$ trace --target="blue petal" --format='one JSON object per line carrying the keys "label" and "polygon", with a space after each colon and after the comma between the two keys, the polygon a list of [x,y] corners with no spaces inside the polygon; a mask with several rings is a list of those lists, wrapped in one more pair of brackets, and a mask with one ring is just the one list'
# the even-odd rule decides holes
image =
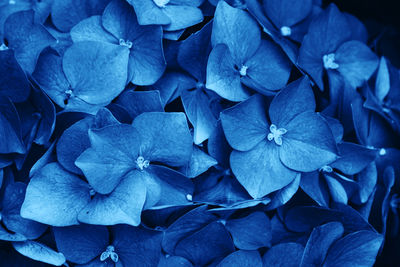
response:
{"label": "blue petal", "polygon": [[220,257],[223,257],[233,252],[234,250],[234,246],[231,238],[228,232],[221,222],[212,222],[203,228],[188,236],[178,242],[175,249],[175,254],[186,258],[192,262],[197,265],[203,266],[207,264]]}
{"label": "blue petal", "polygon": [[303,254],[304,248],[303,246],[297,243],[282,243],[277,245],[276,245],[271,248],[264,254],[263,259],[263,267],[277,266],[294,267],[300,266],[301,259]]}
{"label": "blue petal", "polygon": [[315,111],[315,100],[313,92],[311,88],[309,78],[303,78],[291,83],[277,94],[272,101],[269,108],[269,115],[272,123],[276,125],[280,128],[285,128],[290,121],[296,116],[301,113],[308,111]]}
{"label": "blue petal", "polygon": [[66,227],[54,227],[53,230],[54,236],[58,250],[65,255],[66,259],[74,263],[81,264],[87,263],[102,253],[107,245],[109,244],[109,233],[106,227],[102,226],[79,224],[81,225]]}
{"label": "blue petal", "polygon": [[183,41],[179,47],[178,56],[178,62],[180,66],[194,77],[200,82],[204,82],[206,79],[206,69],[208,56],[211,50],[210,42],[211,38],[212,22],[209,22],[199,31],[195,33]]}
{"label": "blue petal", "polygon": [[10,100],[6,97],[0,97],[0,136],[2,140],[7,140],[7,142],[1,142],[0,147],[0,154],[14,153],[18,153],[20,154],[25,153],[25,146],[22,139],[21,123],[16,109]]}
{"label": "blue petal", "polygon": [[31,11],[23,11],[12,14],[7,19],[4,25],[5,38],[7,39],[10,48],[14,49],[16,58],[23,70],[30,74],[34,71],[37,60],[41,51],[46,47],[56,42],[55,39],[42,25],[34,23],[34,13]]}
{"label": "blue petal", "polygon": [[217,266],[218,267],[229,267],[233,266],[250,267],[261,267],[263,266],[261,257],[258,251],[253,251],[239,250],[235,252],[234,252],[223,259]]}
{"label": "blue petal", "polygon": [[207,146],[208,153],[215,159],[217,160],[220,165],[224,168],[228,169],[229,167],[229,154],[230,154],[232,150],[227,141],[225,137],[221,123],[221,119],[217,124],[217,126],[214,130],[208,141]]}
{"label": "blue petal", "polygon": [[162,45],[162,30],[160,26],[143,26],[139,25],[133,8],[127,3],[121,0],[113,0],[106,8],[102,17],[102,23],[105,29],[114,35],[117,40],[125,42],[131,42],[129,65],[128,80],[137,85],[150,85],[155,83],[161,76],[165,69],[165,62]]}
{"label": "blue petal", "polygon": [[203,15],[201,9],[193,6],[183,5],[171,5],[173,4],[165,6],[162,11],[170,18],[171,22],[163,27],[166,31],[174,31],[184,29],[197,24],[203,21]]}
{"label": "blue petal", "polygon": [[196,179],[195,182],[196,187],[195,190],[196,193],[194,197],[194,201],[200,203],[204,203],[208,204],[217,205],[228,208],[233,208],[238,207],[238,208],[254,206],[265,200],[259,200],[255,201],[251,199],[251,198],[243,187],[239,183],[235,178],[230,176],[226,175],[220,171],[215,172],[211,172],[207,177],[201,177],[204,179]]}
{"label": "blue petal", "polygon": [[368,32],[365,25],[356,17],[353,15],[347,13],[343,13],[346,17],[350,26],[351,32],[352,30],[352,35],[351,39],[360,41],[364,43],[367,43],[368,39]]}
{"label": "blue petal", "polygon": [[320,207],[310,206],[297,206],[291,209],[286,213],[284,221],[286,226],[289,230],[297,232],[302,233],[310,231],[315,227],[322,224],[327,222],[338,221],[342,223],[344,227],[346,232],[352,232],[362,230],[373,230],[372,226],[356,211],[348,205],[340,204],[332,205],[332,209]]}
{"label": "blue petal", "polygon": [[8,97],[14,102],[21,102],[25,101],[28,97],[30,92],[30,85],[26,76],[22,69],[16,60],[14,56],[13,50],[9,49],[0,52],[0,89],[1,87],[0,94]]}
{"label": "blue petal", "polygon": [[264,32],[268,34],[272,39],[275,42],[281,47],[288,57],[292,63],[297,63],[298,51],[298,46],[288,39],[280,34],[275,28],[268,18],[264,14],[261,4],[258,0],[247,0],[246,3],[248,10],[256,19],[260,23],[262,27]]}
{"label": "blue petal", "polygon": [[318,114],[313,112],[303,112],[297,116],[286,125],[287,132],[283,137],[283,143],[279,152],[280,158],[285,166],[286,166],[297,171],[308,172],[316,170],[326,165],[330,164],[337,159],[337,149],[335,140],[331,131],[325,120]]}
{"label": "blue petal", "polygon": [[265,213],[261,212],[254,212],[247,216],[239,219],[228,220],[226,223],[226,227],[232,236],[235,245],[238,249],[251,250],[256,250],[262,247],[266,247],[270,246],[271,238],[271,229],[270,222],[268,217]]}
{"label": "blue petal", "polygon": [[237,64],[242,64],[254,54],[258,48],[261,42],[261,33],[256,21],[245,11],[240,9],[234,8],[229,5],[224,1],[220,1],[217,6],[214,17],[212,36],[212,44],[214,48],[218,43],[226,44],[230,51],[233,59],[233,62]]}
{"label": "blue petal", "polygon": [[[80,42],[72,45],[65,53],[63,59],[63,69],[65,74],[71,85],[71,98],[76,98],[91,104],[102,104],[111,102],[117,95],[123,91],[127,77],[127,67],[129,51],[127,48],[110,44],[98,42]],[[75,63],[80,61],[80,65]]]}
{"label": "blue petal", "polygon": [[42,235],[46,230],[47,226],[34,221],[25,219],[20,216],[20,211],[26,191],[26,185],[20,182],[16,182],[8,184],[5,188],[4,195],[2,202],[1,220],[5,227],[11,232],[17,233],[22,235],[29,239],[35,239]]}
{"label": "blue petal", "polygon": [[270,210],[280,207],[287,203],[295,194],[298,191],[300,183],[300,179],[301,175],[297,174],[296,178],[288,185],[276,192],[277,193],[273,196],[271,201],[268,205],[267,209]]}
{"label": "blue petal", "polygon": [[66,264],[66,260],[63,254],[55,251],[49,247],[38,242],[29,240],[22,242],[13,242],[12,244],[14,249],[23,255],[34,260],[53,265],[58,266],[62,266],[60,265]]}
{"label": "blue petal", "polygon": [[187,165],[180,168],[180,172],[181,172],[186,176],[189,178],[194,178],[200,175],[205,172],[210,168],[218,164],[218,162],[213,158],[206,153],[204,152],[196,146],[194,146],[193,152],[190,161]]}
{"label": "blue petal", "polygon": [[39,145],[44,145],[48,143],[53,133],[55,128],[56,116],[55,106],[54,105],[45,93],[41,90],[33,89],[31,96],[33,105],[37,108],[41,115],[41,119],[40,119],[34,142]]}
{"label": "blue petal", "polygon": [[376,167],[375,163],[371,163],[363,170],[357,175],[357,183],[359,188],[358,191],[358,195],[354,196],[353,195],[352,202],[359,204],[366,203],[371,196],[372,196],[377,184],[378,176],[377,168]]}
{"label": "blue petal", "polygon": [[120,123],[114,116],[110,110],[106,108],[101,108],[96,114],[92,125],[92,129],[98,129],[113,125],[119,125]]}
{"label": "blue petal", "polygon": [[321,90],[323,90],[323,56],[335,52],[339,46],[351,37],[351,32],[346,29],[350,28],[348,21],[345,15],[341,13],[335,5],[331,4],[328,8],[315,18],[309,27],[309,31],[305,36],[301,47],[299,53],[298,63],[302,69],[306,71],[313,79]]}
{"label": "blue petal", "polygon": [[25,199],[21,209],[21,216],[24,218],[55,226],[66,226],[78,224],[77,217],[80,211],[90,200],[89,188],[88,184],[82,181],[79,177],[67,172],[57,163],[50,163],[44,167],[32,177],[27,188]]}
{"label": "blue petal", "polygon": [[269,125],[266,116],[266,105],[264,97],[257,94],[231,108],[224,110],[220,115],[223,128],[226,138],[233,149],[241,151],[247,151],[255,147],[259,143],[266,138],[269,131]]}
{"label": "blue petal", "polygon": [[172,256],[168,255],[168,257],[162,257],[161,256],[160,261],[157,266],[158,267],[174,267],[178,266],[183,267],[193,267],[192,263],[186,259],[182,257],[178,256]]}
{"label": "blue petal", "polygon": [[376,80],[375,85],[375,95],[380,102],[383,102],[385,98],[388,94],[390,90],[391,85],[390,80],[390,74],[388,64],[385,58],[386,57],[381,57],[379,64]]}
{"label": "blue petal", "polygon": [[263,0],[264,4],[263,6],[266,13],[269,18],[275,25],[279,29],[284,26],[290,27],[298,23],[307,17],[311,13],[313,5],[313,0],[304,0],[300,1],[294,0]]}
{"label": "blue petal", "polygon": [[[279,46],[269,41],[263,40],[255,54],[243,64],[248,67],[246,75],[242,78],[242,82],[248,86],[262,93],[265,91],[278,90],[285,86],[289,78],[292,65]],[[258,86],[253,86],[254,84]]]}
{"label": "blue petal", "polygon": [[117,186],[123,176],[131,170],[136,168],[136,160],[139,155],[140,140],[138,132],[130,125],[122,124],[106,127],[101,129],[89,131],[89,136],[91,147],[87,149],[76,159],[75,164],[81,169],[88,181],[95,191],[104,194],[111,193],[113,189]]}
{"label": "blue petal", "polygon": [[109,33],[103,28],[102,23],[101,16],[92,16],[88,18],[81,21],[70,30],[71,38],[73,42],[90,41],[94,41],[101,42],[118,44],[118,39],[113,36]]}
{"label": "blue petal", "polygon": [[344,142],[338,145],[340,158],[330,165],[332,167],[338,169],[345,174],[352,175],[359,173],[361,171],[377,157],[377,151],[372,149],[367,148],[356,144]]}
{"label": "blue petal", "polygon": [[307,266],[322,266],[329,249],[331,245],[343,235],[344,229],[341,223],[337,222],[331,222],[314,228],[309,238],[305,247],[304,254],[300,266],[304,267]]}
{"label": "blue petal", "polygon": [[362,43],[358,41],[350,41],[341,45],[337,50],[335,54],[335,59],[339,66],[338,70],[351,85],[356,88],[360,86],[369,79],[376,69],[378,65],[378,57],[371,51],[369,47]]}
{"label": "blue petal", "polygon": [[6,229],[5,227],[1,226],[0,227],[0,240],[5,241],[23,241],[27,240],[27,238],[21,234],[17,233],[13,233]]}
{"label": "blue petal", "polygon": [[204,0],[170,0],[169,2],[170,4],[179,5],[184,5],[198,7],[204,2],[206,1]]}
{"label": "blue petal", "polygon": [[171,23],[171,19],[164,13],[162,9],[155,5],[155,3],[151,0],[127,0],[127,2],[133,6],[138,17],[138,21],[140,25],[164,25],[169,24]]}
{"label": "blue petal", "polygon": [[131,50],[129,62],[129,69],[131,78],[131,82],[137,85],[150,85],[155,83],[162,75],[166,67],[166,62],[164,56],[162,42],[162,29],[158,26],[138,26],[135,33],[131,36],[133,45]]}
{"label": "blue petal", "polygon": [[192,89],[196,87],[196,81],[190,76],[181,72],[166,72],[164,76],[160,79],[155,84],[150,87],[153,90],[159,90],[161,99],[164,107],[167,103],[168,104],[178,98],[183,90],[187,90]]}
{"label": "blue petal", "polygon": [[163,234],[160,232],[138,227],[133,227],[126,225],[117,225],[112,228],[112,231],[114,239],[113,244],[121,262],[125,266],[139,267],[142,266],[156,266],[158,263],[161,256],[161,242]]}
{"label": "blue petal", "polygon": [[165,252],[171,255],[175,255],[175,249],[179,241],[190,235],[194,233],[199,229],[204,227],[213,221],[217,219],[217,217],[211,213],[207,211],[207,206],[201,206],[186,213],[169,226],[165,232],[164,237],[162,241],[162,246]]}
{"label": "blue petal", "polygon": [[82,172],[75,164],[76,159],[88,148],[90,147],[90,141],[88,135],[88,131],[93,121],[93,117],[88,117],[75,123],[64,131],[57,143],[56,149],[58,162],[67,170],[81,176]]}
{"label": "blue petal", "polygon": [[141,214],[146,198],[146,188],[144,175],[146,175],[145,172],[134,170],[125,175],[124,177],[111,194],[107,195],[95,194],[93,199],[81,210],[78,216],[78,220],[83,223],[103,225],[128,224],[134,226],[139,226],[141,219]]}
{"label": "blue petal", "polygon": [[62,107],[66,107],[64,102],[67,98],[65,92],[69,89],[70,85],[64,74],[62,67],[62,58],[55,50],[49,49],[45,49],[40,55],[34,72],[32,75],[43,91],[57,104]]}
{"label": "blue petal", "polygon": [[190,91],[186,90],[182,92],[181,97],[182,103],[189,120],[193,126],[194,130],[193,135],[194,143],[199,144],[208,139],[214,130],[217,124],[217,114],[214,114],[210,107],[211,101],[210,97],[201,89]]}
{"label": "blue petal", "polygon": [[317,204],[321,206],[328,207],[329,201],[329,189],[326,184],[324,180],[320,176],[319,172],[315,171],[316,172],[304,173],[301,176],[301,181],[300,186],[304,192],[314,200]]}
{"label": "blue petal", "polygon": [[145,112],[160,112],[164,111],[163,105],[161,101],[160,92],[156,90],[151,91],[126,91],[121,94],[117,99],[116,103],[122,106],[128,112],[132,119],[136,118],[139,115]]}
{"label": "blue petal", "polygon": [[52,6],[51,15],[52,21],[57,28],[58,29],[63,32],[68,32],[74,26],[82,20],[93,15],[100,15],[110,0],[54,0]]}
{"label": "blue petal", "polygon": [[163,39],[175,41],[179,40],[185,31],[185,29],[181,30],[173,31],[164,31],[163,34]]}
{"label": "blue petal", "polygon": [[358,266],[372,266],[378,253],[383,241],[383,237],[381,235],[371,231],[359,231],[348,235],[339,240],[331,247],[324,263],[324,266],[328,267],[331,266],[341,266],[345,265]]}
{"label": "blue petal", "polygon": [[262,141],[251,150],[245,152],[235,151],[232,152],[230,158],[230,162],[232,170],[238,180],[253,198],[260,198],[289,184],[295,177],[296,173],[283,165],[279,158],[279,151],[278,147],[275,143],[267,141]]}
{"label": "blue petal", "polygon": [[244,88],[241,84],[239,71],[234,68],[235,66],[233,59],[228,47],[223,44],[217,44],[211,52],[208,60],[207,69],[207,77],[206,88],[211,90],[215,92],[222,97],[229,100],[238,102],[247,99],[250,95],[247,89]]}
{"label": "blue petal", "polygon": [[193,194],[193,184],[188,178],[173,170],[163,166],[151,165],[147,170],[149,175],[146,176],[146,185],[147,189],[145,209],[157,209],[175,206],[186,205],[191,204],[191,198]]}
{"label": "blue petal", "polygon": [[193,147],[193,141],[187,123],[185,114],[172,112],[167,113],[161,112],[148,112],[142,114],[135,118],[132,124],[139,133],[141,140],[142,140],[140,148],[143,157],[148,160],[161,162],[171,166],[181,166],[186,164],[190,159]]}

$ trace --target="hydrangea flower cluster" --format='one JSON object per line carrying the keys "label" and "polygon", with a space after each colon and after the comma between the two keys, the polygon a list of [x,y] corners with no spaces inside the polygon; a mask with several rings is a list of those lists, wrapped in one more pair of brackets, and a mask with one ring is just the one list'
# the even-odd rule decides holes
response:
{"label": "hydrangea flower cluster", "polygon": [[7,0],[0,3],[0,266],[116,266],[120,267],[231,266],[256,267],[279,266],[347,266],[400,265],[396,249],[400,247],[399,214],[400,194],[400,69],[376,49],[381,39],[370,35],[364,24],[353,15],[340,11],[336,5],[314,0]]}

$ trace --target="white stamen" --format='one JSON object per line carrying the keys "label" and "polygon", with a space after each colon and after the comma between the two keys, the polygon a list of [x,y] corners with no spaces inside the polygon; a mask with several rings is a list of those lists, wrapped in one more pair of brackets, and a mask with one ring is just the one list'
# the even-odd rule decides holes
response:
{"label": "white stamen", "polygon": [[247,74],[247,72],[248,66],[242,65],[242,66],[239,72],[241,76],[246,76]]}
{"label": "white stamen", "polygon": [[331,166],[326,165],[322,167],[318,170],[321,172],[324,172],[329,173],[333,172],[333,170]]}
{"label": "white stamen", "polygon": [[108,247],[107,245],[106,251],[105,251],[101,254],[100,259],[101,261],[105,261],[106,259],[111,258],[111,259],[114,263],[118,262],[119,256],[118,258],[118,254],[115,251],[115,250],[114,246],[110,245]]}
{"label": "white stamen", "polygon": [[276,144],[280,146],[283,142],[282,140],[282,136],[287,133],[287,130],[284,128],[280,128],[278,129],[276,125],[272,124],[271,124],[270,128],[270,132],[267,136],[267,139],[270,141],[274,140]]}
{"label": "white stamen", "polygon": [[382,148],[379,150],[379,155],[382,156],[386,155],[387,152],[386,149]]}
{"label": "white stamen", "polygon": [[168,4],[170,0],[153,0],[153,1],[158,7],[163,8]]}
{"label": "white stamen", "polygon": [[16,3],[16,1],[14,0],[9,0],[9,4],[11,5],[15,5]]}
{"label": "white stamen", "polygon": [[335,54],[333,53],[326,55],[323,56],[323,60],[324,68],[327,69],[338,69],[339,67],[339,66],[335,61]]}
{"label": "white stamen", "polygon": [[133,45],[131,41],[127,40],[126,41],[122,39],[119,40],[119,45],[128,47],[129,49],[132,48],[132,44]]}
{"label": "white stamen", "polygon": [[186,197],[186,198],[188,201],[192,201],[193,200],[193,196],[191,194],[187,194]]}
{"label": "white stamen", "polygon": [[290,36],[291,34],[291,28],[287,26],[284,26],[280,28],[280,31],[282,36]]}
{"label": "white stamen", "polygon": [[150,163],[150,161],[149,160],[145,160],[143,156],[139,156],[136,160],[136,164],[138,169],[142,171],[143,169],[148,167]]}

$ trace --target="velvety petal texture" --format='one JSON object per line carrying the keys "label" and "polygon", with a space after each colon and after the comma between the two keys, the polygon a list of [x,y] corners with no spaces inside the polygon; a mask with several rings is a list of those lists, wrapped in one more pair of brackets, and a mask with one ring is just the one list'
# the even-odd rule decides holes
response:
{"label": "velvety petal texture", "polygon": [[89,186],[77,176],[66,171],[58,163],[50,163],[44,167],[37,173],[32,178],[27,188],[25,199],[21,208],[21,216],[24,218],[34,220],[39,222],[56,226],[66,226],[78,224],[77,217],[81,209],[85,207],[90,200]]}

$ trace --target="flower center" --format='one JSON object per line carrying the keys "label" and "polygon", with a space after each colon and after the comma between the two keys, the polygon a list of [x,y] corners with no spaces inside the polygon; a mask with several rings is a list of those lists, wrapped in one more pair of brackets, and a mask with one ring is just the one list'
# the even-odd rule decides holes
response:
{"label": "flower center", "polygon": [[101,254],[100,259],[101,261],[105,261],[106,259],[111,258],[111,259],[114,263],[118,262],[118,255],[115,251],[115,250],[114,246],[110,245],[108,247],[107,245],[106,251],[105,251]]}
{"label": "flower center", "polygon": [[277,145],[282,145],[282,136],[287,133],[287,130],[284,128],[278,128],[276,125],[272,124],[271,124],[270,128],[270,132],[267,137],[268,140],[270,141],[274,140]]}
{"label": "flower center", "polygon": [[119,39],[119,45],[128,47],[130,49],[132,46],[133,45],[131,41],[127,40],[126,41],[123,39]]}
{"label": "flower center", "polygon": [[142,171],[143,171],[143,169],[148,167],[150,163],[150,161],[149,160],[145,160],[143,156],[139,156],[136,160],[136,164],[138,169]]}
{"label": "flower center", "polygon": [[333,172],[333,170],[331,166],[326,165],[322,167],[318,170],[321,172],[324,172],[329,173]]}
{"label": "flower center", "polygon": [[387,151],[386,153],[386,149],[382,148],[379,150],[379,155],[382,156],[386,155]]}
{"label": "flower center", "polygon": [[65,91],[65,94],[69,97],[71,97],[73,93],[74,92],[70,89],[69,89]]}
{"label": "flower center", "polygon": [[248,66],[242,65],[241,70],[240,68],[239,72],[241,76],[246,76],[247,74]]}
{"label": "flower center", "polygon": [[16,1],[14,0],[9,0],[9,4],[11,5],[15,5],[16,3]]}
{"label": "flower center", "polygon": [[339,67],[339,66],[335,61],[335,54],[333,53],[329,53],[331,54],[325,55],[323,56],[323,60],[324,68],[327,69],[338,69]]}
{"label": "flower center", "polygon": [[291,28],[287,26],[282,26],[280,29],[281,35],[284,36],[290,36],[291,34]]}
{"label": "flower center", "polygon": [[193,200],[193,196],[191,194],[187,194],[186,197],[186,198],[188,201],[192,201]]}
{"label": "flower center", "polygon": [[158,7],[163,8],[168,4],[170,0],[153,0],[153,1]]}
{"label": "flower center", "polygon": [[10,48],[6,47],[8,46],[6,45],[4,43],[0,45],[0,51],[8,50]]}
{"label": "flower center", "polygon": [[200,90],[205,88],[205,87],[204,83],[200,82],[197,82],[196,85],[196,89]]}

